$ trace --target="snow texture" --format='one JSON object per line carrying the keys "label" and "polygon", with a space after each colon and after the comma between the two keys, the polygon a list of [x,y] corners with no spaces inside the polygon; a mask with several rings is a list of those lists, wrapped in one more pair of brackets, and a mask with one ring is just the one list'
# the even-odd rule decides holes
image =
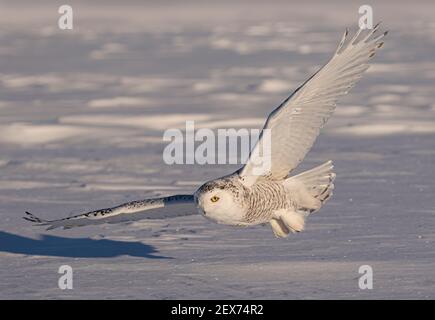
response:
{"label": "snow texture", "polygon": [[[237,165],[167,165],[162,161],[163,133],[167,128],[183,128],[187,119],[204,128],[261,128],[267,114],[332,55],[345,27],[357,28],[359,1],[307,1],[303,2],[276,1],[168,2],[106,1],[100,6],[83,1],[69,1],[74,10],[74,31],[64,31],[57,28],[57,1],[36,5],[29,1],[1,2],[0,36],[0,299],[123,299],[134,298],[159,299],[313,299],[435,299],[435,169],[435,22],[433,18],[435,4],[429,1],[372,1],[375,22],[381,20],[390,34],[363,80],[343,99],[298,172],[334,159],[337,176],[334,196],[319,213],[309,218],[305,232],[276,240],[269,226],[238,228],[213,224],[200,216],[96,226],[47,232],[21,219],[26,209],[48,220],[147,197],[193,192],[200,183],[234,171]],[[374,290],[358,289],[359,266],[372,265],[374,273]],[[74,272],[74,290],[58,289],[59,266],[70,265]]]}

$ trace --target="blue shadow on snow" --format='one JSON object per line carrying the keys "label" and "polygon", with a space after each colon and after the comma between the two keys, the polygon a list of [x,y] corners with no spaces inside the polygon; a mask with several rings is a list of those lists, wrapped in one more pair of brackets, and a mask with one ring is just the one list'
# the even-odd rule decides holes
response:
{"label": "blue shadow on snow", "polygon": [[168,257],[153,255],[158,252],[153,246],[147,245],[140,242],[133,242],[102,239],[78,238],[67,238],[48,235],[44,235],[39,239],[34,239],[0,231],[0,252],[6,252],[20,254],[60,257],[81,258],[106,258],[115,257],[123,255],[153,259],[168,259]]}

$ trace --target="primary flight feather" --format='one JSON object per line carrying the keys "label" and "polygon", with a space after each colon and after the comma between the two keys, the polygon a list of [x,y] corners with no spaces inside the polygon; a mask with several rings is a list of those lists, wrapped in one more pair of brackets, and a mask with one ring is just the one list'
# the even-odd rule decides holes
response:
{"label": "primary flight feather", "polygon": [[[333,113],[338,99],[348,93],[368,68],[370,60],[383,43],[382,39],[388,32],[378,34],[379,24],[372,29],[365,30],[359,29],[351,39],[347,29],[334,54],[330,60],[277,107],[268,117],[259,140],[253,149],[246,165],[234,173],[205,183],[192,195],[180,195],[129,202],[112,208],[98,210],[57,220],[43,220],[28,212],[24,218],[39,225],[46,225],[50,229],[61,227],[65,229],[86,225],[143,219],[157,219],[194,214],[199,212],[207,218],[222,224],[246,226],[269,223],[276,237],[285,237],[291,232],[298,232],[304,229],[305,219],[309,214],[318,210],[331,197],[335,175],[331,161],[295,176],[288,176],[304,158],[313,145],[322,127]],[[269,152],[270,165],[258,168],[257,161],[266,142],[266,136],[272,141]]]}

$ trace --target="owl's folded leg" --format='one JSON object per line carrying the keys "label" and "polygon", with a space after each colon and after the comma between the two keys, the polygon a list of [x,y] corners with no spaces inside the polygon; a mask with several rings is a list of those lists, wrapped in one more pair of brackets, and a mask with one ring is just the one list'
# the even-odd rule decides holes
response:
{"label": "owl's folded leg", "polygon": [[290,231],[289,230],[281,220],[279,219],[272,218],[270,221],[270,224],[274,233],[276,237],[280,238],[284,238],[287,237]]}
{"label": "owl's folded leg", "polygon": [[276,210],[273,215],[274,218],[283,222],[283,223],[287,228],[287,229],[293,233],[299,232],[304,230],[305,220],[306,216],[304,213],[295,211],[290,209],[279,209],[281,210]]}

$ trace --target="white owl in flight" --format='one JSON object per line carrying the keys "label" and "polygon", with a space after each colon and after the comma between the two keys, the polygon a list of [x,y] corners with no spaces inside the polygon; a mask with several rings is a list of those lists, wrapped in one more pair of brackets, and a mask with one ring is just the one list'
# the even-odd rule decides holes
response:
{"label": "white owl in flight", "polygon": [[[98,210],[57,220],[43,220],[27,212],[24,218],[39,225],[46,225],[50,229],[61,227],[65,229],[86,225],[143,219],[157,219],[195,214],[200,213],[207,218],[221,224],[241,226],[248,226],[269,223],[276,237],[285,237],[291,232],[299,232],[303,230],[306,217],[311,213],[318,211],[325,202],[331,197],[335,175],[331,161],[295,176],[288,176],[302,160],[311,148],[321,129],[335,109],[337,100],[348,92],[362,76],[369,66],[369,62],[376,52],[383,44],[381,40],[388,32],[377,35],[379,24],[372,29],[365,31],[361,29],[350,39],[347,29],[332,58],[319,70],[289,96],[283,103],[270,113],[263,129],[269,129],[271,140],[271,165],[262,172],[257,172],[252,153],[245,166],[234,173],[205,183],[192,195],[180,195],[135,201],[111,208]],[[263,143],[261,135],[253,151]]]}

